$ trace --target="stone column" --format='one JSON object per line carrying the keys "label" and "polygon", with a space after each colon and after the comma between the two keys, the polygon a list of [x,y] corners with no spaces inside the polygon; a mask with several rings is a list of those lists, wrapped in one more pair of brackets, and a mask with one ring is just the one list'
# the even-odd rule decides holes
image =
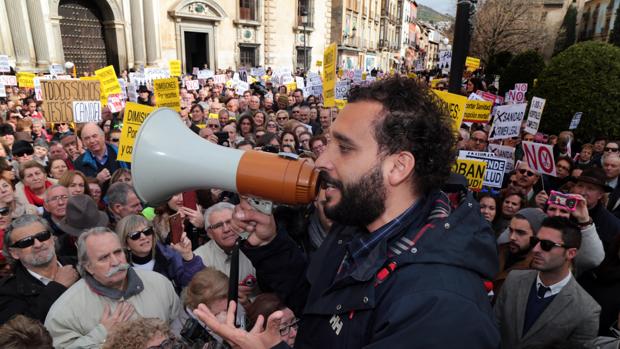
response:
{"label": "stone column", "polygon": [[46,19],[43,13],[40,0],[27,0],[26,3],[30,21],[30,27],[34,43],[34,47],[36,55],[36,63],[39,68],[48,68],[50,61],[50,52],[46,35],[45,23]]}
{"label": "stone column", "polygon": [[15,50],[16,62],[16,68],[23,70],[29,70],[33,68],[34,58],[35,54],[32,42],[32,38],[29,26],[28,14],[26,4],[23,0],[5,0],[8,18],[8,22],[13,39],[13,45]]}
{"label": "stone column", "polygon": [[152,66],[157,65],[160,59],[159,50],[159,30],[157,23],[159,16],[157,2],[156,0],[143,0],[143,10],[144,28],[146,48],[146,62],[148,66]]}
{"label": "stone column", "polygon": [[[15,55],[13,46],[13,42],[10,30],[0,30],[0,54],[8,55],[10,60],[13,60]],[[0,23],[8,23],[8,16],[7,16],[5,0],[0,0]]]}
{"label": "stone column", "polygon": [[134,67],[139,67],[146,64],[146,55],[145,36],[143,14],[143,0],[132,0],[130,3],[131,22],[134,57]]}

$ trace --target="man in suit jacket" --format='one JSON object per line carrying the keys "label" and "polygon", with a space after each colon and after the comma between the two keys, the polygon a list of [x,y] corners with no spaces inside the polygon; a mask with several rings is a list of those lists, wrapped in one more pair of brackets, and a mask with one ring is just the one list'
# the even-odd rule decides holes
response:
{"label": "man in suit jacket", "polygon": [[619,183],[620,173],[620,155],[616,152],[614,153],[607,153],[603,156],[602,161],[603,167],[607,181],[606,180],[607,185],[613,189],[609,197],[607,208],[609,211],[613,213],[616,217],[620,218],[620,187]]}
{"label": "man in suit jacket", "polygon": [[495,305],[495,313],[499,323],[502,341],[502,348],[581,348],[589,341],[596,337],[598,331],[600,307],[592,297],[580,287],[571,274],[570,266],[581,244],[581,234],[579,228],[567,219],[560,217],[549,217],[544,220],[537,235],[531,238],[533,258],[531,266],[536,270],[515,270],[509,274],[502,288]]}

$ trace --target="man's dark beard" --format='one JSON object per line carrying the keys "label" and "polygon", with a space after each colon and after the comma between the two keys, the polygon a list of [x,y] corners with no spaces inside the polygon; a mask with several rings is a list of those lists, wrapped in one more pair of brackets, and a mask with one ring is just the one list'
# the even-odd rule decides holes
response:
{"label": "man's dark beard", "polygon": [[362,175],[360,180],[355,183],[345,185],[340,181],[333,179],[325,172],[321,173],[322,177],[326,184],[330,184],[339,189],[341,193],[341,198],[339,203],[333,206],[325,205],[324,210],[325,214],[328,218],[345,225],[361,226],[364,227],[376,220],[385,210],[386,189],[383,183],[383,178],[380,166],[377,165],[366,174]]}

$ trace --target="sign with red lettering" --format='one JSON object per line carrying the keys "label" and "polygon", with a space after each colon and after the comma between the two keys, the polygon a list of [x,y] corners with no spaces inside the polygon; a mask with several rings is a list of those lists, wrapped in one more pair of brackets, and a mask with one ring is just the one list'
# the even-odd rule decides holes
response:
{"label": "sign with red lettering", "polygon": [[553,146],[545,144],[530,142],[522,142],[522,147],[529,166],[536,171],[542,174],[545,174],[557,177],[553,152]]}

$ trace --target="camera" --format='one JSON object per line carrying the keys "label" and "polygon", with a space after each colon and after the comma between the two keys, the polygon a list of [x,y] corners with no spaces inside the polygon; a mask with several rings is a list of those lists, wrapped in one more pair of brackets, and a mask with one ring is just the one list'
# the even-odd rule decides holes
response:
{"label": "camera", "polygon": [[215,349],[229,349],[230,347],[227,343],[220,342],[209,333],[207,329],[200,324],[196,319],[190,317],[185,323],[180,333],[181,337],[188,343],[191,348],[201,349],[205,347]]}
{"label": "camera", "polygon": [[551,190],[547,203],[548,204],[552,204],[564,207],[571,211],[575,211],[577,203],[578,203],[579,199],[572,195],[559,192]]}

